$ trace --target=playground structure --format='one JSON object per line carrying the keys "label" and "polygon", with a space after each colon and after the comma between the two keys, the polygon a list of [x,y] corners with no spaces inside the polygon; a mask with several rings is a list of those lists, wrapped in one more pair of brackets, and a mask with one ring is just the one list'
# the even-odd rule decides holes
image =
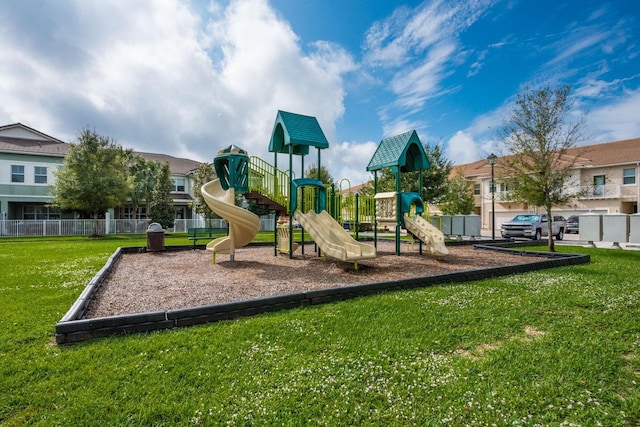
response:
{"label": "playground structure", "polygon": [[439,229],[423,218],[424,204],[421,198],[417,193],[411,192],[403,192],[399,194],[400,205],[397,204],[398,196],[396,192],[385,192],[375,194],[376,206],[378,206],[376,219],[378,224],[389,224],[395,228],[398,215],[397,213],[399,208],[401,222],[401,226],[422,243],[426,245],[427,252],[432,255],[441,256],[447,255],[449,252],[445,244],[444,234]]}
{"label": "playground structure", "polygon": [[[429,253],[441,256],[448,254],[442,233],[422,217],[424,205],[418,193],[400,192],[400,176],[402,172],[420,171],[418,188],[422,188],[422,170],[431,167],[415,131],[382,140],[367,168],[374,173],[374,190],[377,194],[377,171],[389,166],[396,175],[396,191],[367,197],[358,195],[345,197],[332,186],[329,198],[325,185],[320,181],[321,161],[321,150],[328,148],[328,142],[316,118],[278,110],[268,150],[274,154],[273,165],[257,157],[249,157],[245,151],[233,145],[219,151],[213,162],[218,178],[202,186],[203,197],[212,210],[229,222],[229,235],[210,242],[206,248],[213,253],[212,259],[215,264],[216,253],[227,254],[234,260],[235,249],[248,244],[258,232],[260,219],[252,213],[235,205],[235,195],[240,194],[268,207],[280,217],[287,216],[289,221],[280,221],[275,231],[274,256],[284,252],[291,257],[300,246],[304,254],[305,233],[301,233],[302,245],[294,242],[294,217],[313,240],[318,254],[349,262],[357,269],[359,260],[376,257],[378,223],[395,228],[396,254],[400,256],[400,229],[404,227],[416,239],[420,240],[420,254],[425,243]],[[293,169],[293,156],[300,156],[301,177],[304,172],[305,157],[309,154],[309,147],[317,148],[317,178],[296,178]],[[371,225],[374,233],[374,245],[358,242],[359,226],[364,223]],[[278,169],[278,154],[288,154],[288,170],[284,172]],[[355,225],[355,239],[345,228],[351,228]]]}
{"label": "playground structure", "polygon": [[[321,162],[321,150],[328,148],[329,144],[316,118],[278,110],[268,150],[274,154],[274,164],[277,168],[278,154],[287,154],[289,162],[289,187],[288,220],[289,236],[293,236],[293,218],[297,219],[303,228],[312,238],[317,246],[318,254],[324,257],[328,256],[343,261],[353,261],[357,270],[359,260],[376,257],[376,247],[358,242],[326,211],[326,188],[320,180]],[[301,174],[304,175],[304,160],[311,146],[317,149],[317,179],[309,178],[293,178],[293,156],[300,156]],[[293,237],[285,240],[289,244],[288,253],[293,258],[294,246]],[[287,249],[276,243],[276,252]],[[304,252],[304,233],[302,233],[302,249]],[[275,237],[286,235],[286,232],[280,232]],[[310,198],[306,198],[305,194],[310,194]]]}
{"label": "playground structure", "polygon": [[[422,171],[430,167],[424,148],[414,130],[382,140],[367,167],[367,171],[374,172],[374,188],[376,203],[376,225],[374,229],[374,240],[377,240],[377,223],[390,224],[395,231],[396,255],[400,255],[401,229],[403,227],[420,242],[420,251],[422,255],[422,243],[426,244],[429,252],[440,256],[447,255],[448,251],[444,243],[444,236],[441,231],[432,225],[421,216],[424,211],[424,205],[420,194],[411,192],[401,192],[401,173],[406,172],[413,172],[418,171],[418,188],[423,188]],[[388,167],[395,176],[395,192],[378,193],[378,185],[377,172]]]}

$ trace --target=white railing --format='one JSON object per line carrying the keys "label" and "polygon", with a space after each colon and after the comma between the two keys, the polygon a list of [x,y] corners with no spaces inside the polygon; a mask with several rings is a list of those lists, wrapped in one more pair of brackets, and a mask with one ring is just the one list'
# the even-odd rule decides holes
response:
{"label": "white railing", "polygon": [[620,190],[621,186],[618,184],[604,184],[600,185],[591,185],[567,188],[564,192],[575,195],[579,199],[612,199],[620,198],[621,194]]}
{"label": "white railing", "polygon": [[[562,192],[563,194],[572,195],[579,199],[615,199],[621,197],[621,186],[618,184],[605,184],[601,185],[597,185],[577,186],[565,188]],[[496,201],[509,201],[513,200],[513,191],[496,191]],[[489,194],[487,199],[491,200],[491,194]]]}
{"label": "white railing", "polygon": [[[496,191],[495,195],[496,201],[512,201],[513,199],[513,190],[499,190],[501,191]],[[489,194],[489,199],[491,199],[491,194]]]}
{"label": "white railing", "polygon": [[[115,234],[142,234],[146,232],[150,222],[144,219],[138,220],[116,219],[108,220],[100,219],[95,225],[93,220],[75,220],[71,219],[55,220],[0,220],[0,237],[37,236],[57,236],[92,235],[96,226],[98,235]],[[213,219],[209,221],[202,219],[176,219],[173,227],[165,231],[170,232],[187,232],[188,228],[203,227],[211,227],[222,228],[227,227],[227,222],[222,219]],[[271,216],[262,216],[261,221],[261,231],[273,231],[275,227],[275,218]]]}

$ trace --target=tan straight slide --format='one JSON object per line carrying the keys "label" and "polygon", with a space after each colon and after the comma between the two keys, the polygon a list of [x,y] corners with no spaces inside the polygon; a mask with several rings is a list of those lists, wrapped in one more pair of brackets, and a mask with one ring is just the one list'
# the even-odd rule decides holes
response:
{"label": "tan straight slide", "polygon": [[429,253],[440,256],[447,255],[449,252],[444,242],[444,236],[442,232],[422,217],[416,215],[415,219],[411,219],[407,214],[404,217],[405,229],[427,245],[427,249]]}
{"label": "tan straight slide", "polygon": [[357,260],[375,258],[377,255],[376,248],[372,245],[362,243],[356,240],[336,221],[331,217],[327,211],[323,211],[318,214],[311,210],[305,215],[299,210],[295,212],[295,217],[304,229],[313,239],[324,255],[343,261],[354,261],[357,269]]}

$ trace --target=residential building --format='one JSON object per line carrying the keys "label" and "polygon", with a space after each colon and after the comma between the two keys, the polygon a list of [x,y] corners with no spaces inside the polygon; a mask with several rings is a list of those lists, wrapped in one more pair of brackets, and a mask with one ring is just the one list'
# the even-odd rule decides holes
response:
{"label": "residential building", "polygon": [[[61,212],[58,208],[50,206],[51,201],[50,188],[55,179],[54,172],[61,167],[70,145],[56,138],[20,123],[0,126],[0,220],[73,219],[76,215],[72,212]],[[154,153],[134,152],[147,160],[162,162],[168,162],[174,187],[172,198],[176,213],[176,219],[188,219],[195,218],[193,198],[194,173],[200,164],[196,161]],[[114,219],[131,219],[133,210],[130,206],[110,209],[110,216]],[[139,209],[137,214],[140,219],[146,218],[145,209]]]}
{"label": "residential building", "polygon": [[[567,154],[576,160],[572,175],[565,184],[564,191],[578,195],[567,205],[555,207],[554,213],[566,217],[590,212],[603,214],[614,213],[623,213],[630,214],[637,213],[640,199],[640,138],[584,146],[574,147],[568,150]],[[490,229],[492,216],[491,169],[489,162],[485,159],[471,163],[455,166],[452,172],[461,171],[467,179],[472,180],[475,202],[474,213],[481,215],[483,229]],[[495,202],[495,226],[498,230],[502,223],[511,219],[517,212],[544,212],[543,208],[532,206],[512,200],[508,179],[499,179],[494,169],[496,183]],[[500,160],[498,157],[495,168],[499,165]]]}

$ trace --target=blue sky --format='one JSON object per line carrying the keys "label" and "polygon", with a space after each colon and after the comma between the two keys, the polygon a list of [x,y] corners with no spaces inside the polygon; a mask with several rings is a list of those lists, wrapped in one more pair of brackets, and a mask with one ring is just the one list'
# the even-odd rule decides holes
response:
{"label": "blue sky", "polygon": [[479,160],[500,147],[494,137],[517,94],[527,87],[572,85],[575,110],[588,112],[586,133],[589,144],[640,137],[640,4],[635,0],[600,1],[494,0],[361,1],[353,0],[241,0],[221,1],[28,0],[0,3],[0,49],[3,53],[0,76],[0,124],[20,122],[69,142],[88,126],[130,148],[210,161],[219,149],[233,143],[271,162],[273,157],[266,151],[277,109],[317,116],[331,144],[321,157],[335,179],[348,178],[354,185],[370,178],[365,168],[381,138],[416,129],[423,143],[442,144],[447,157],[457,164]]}

